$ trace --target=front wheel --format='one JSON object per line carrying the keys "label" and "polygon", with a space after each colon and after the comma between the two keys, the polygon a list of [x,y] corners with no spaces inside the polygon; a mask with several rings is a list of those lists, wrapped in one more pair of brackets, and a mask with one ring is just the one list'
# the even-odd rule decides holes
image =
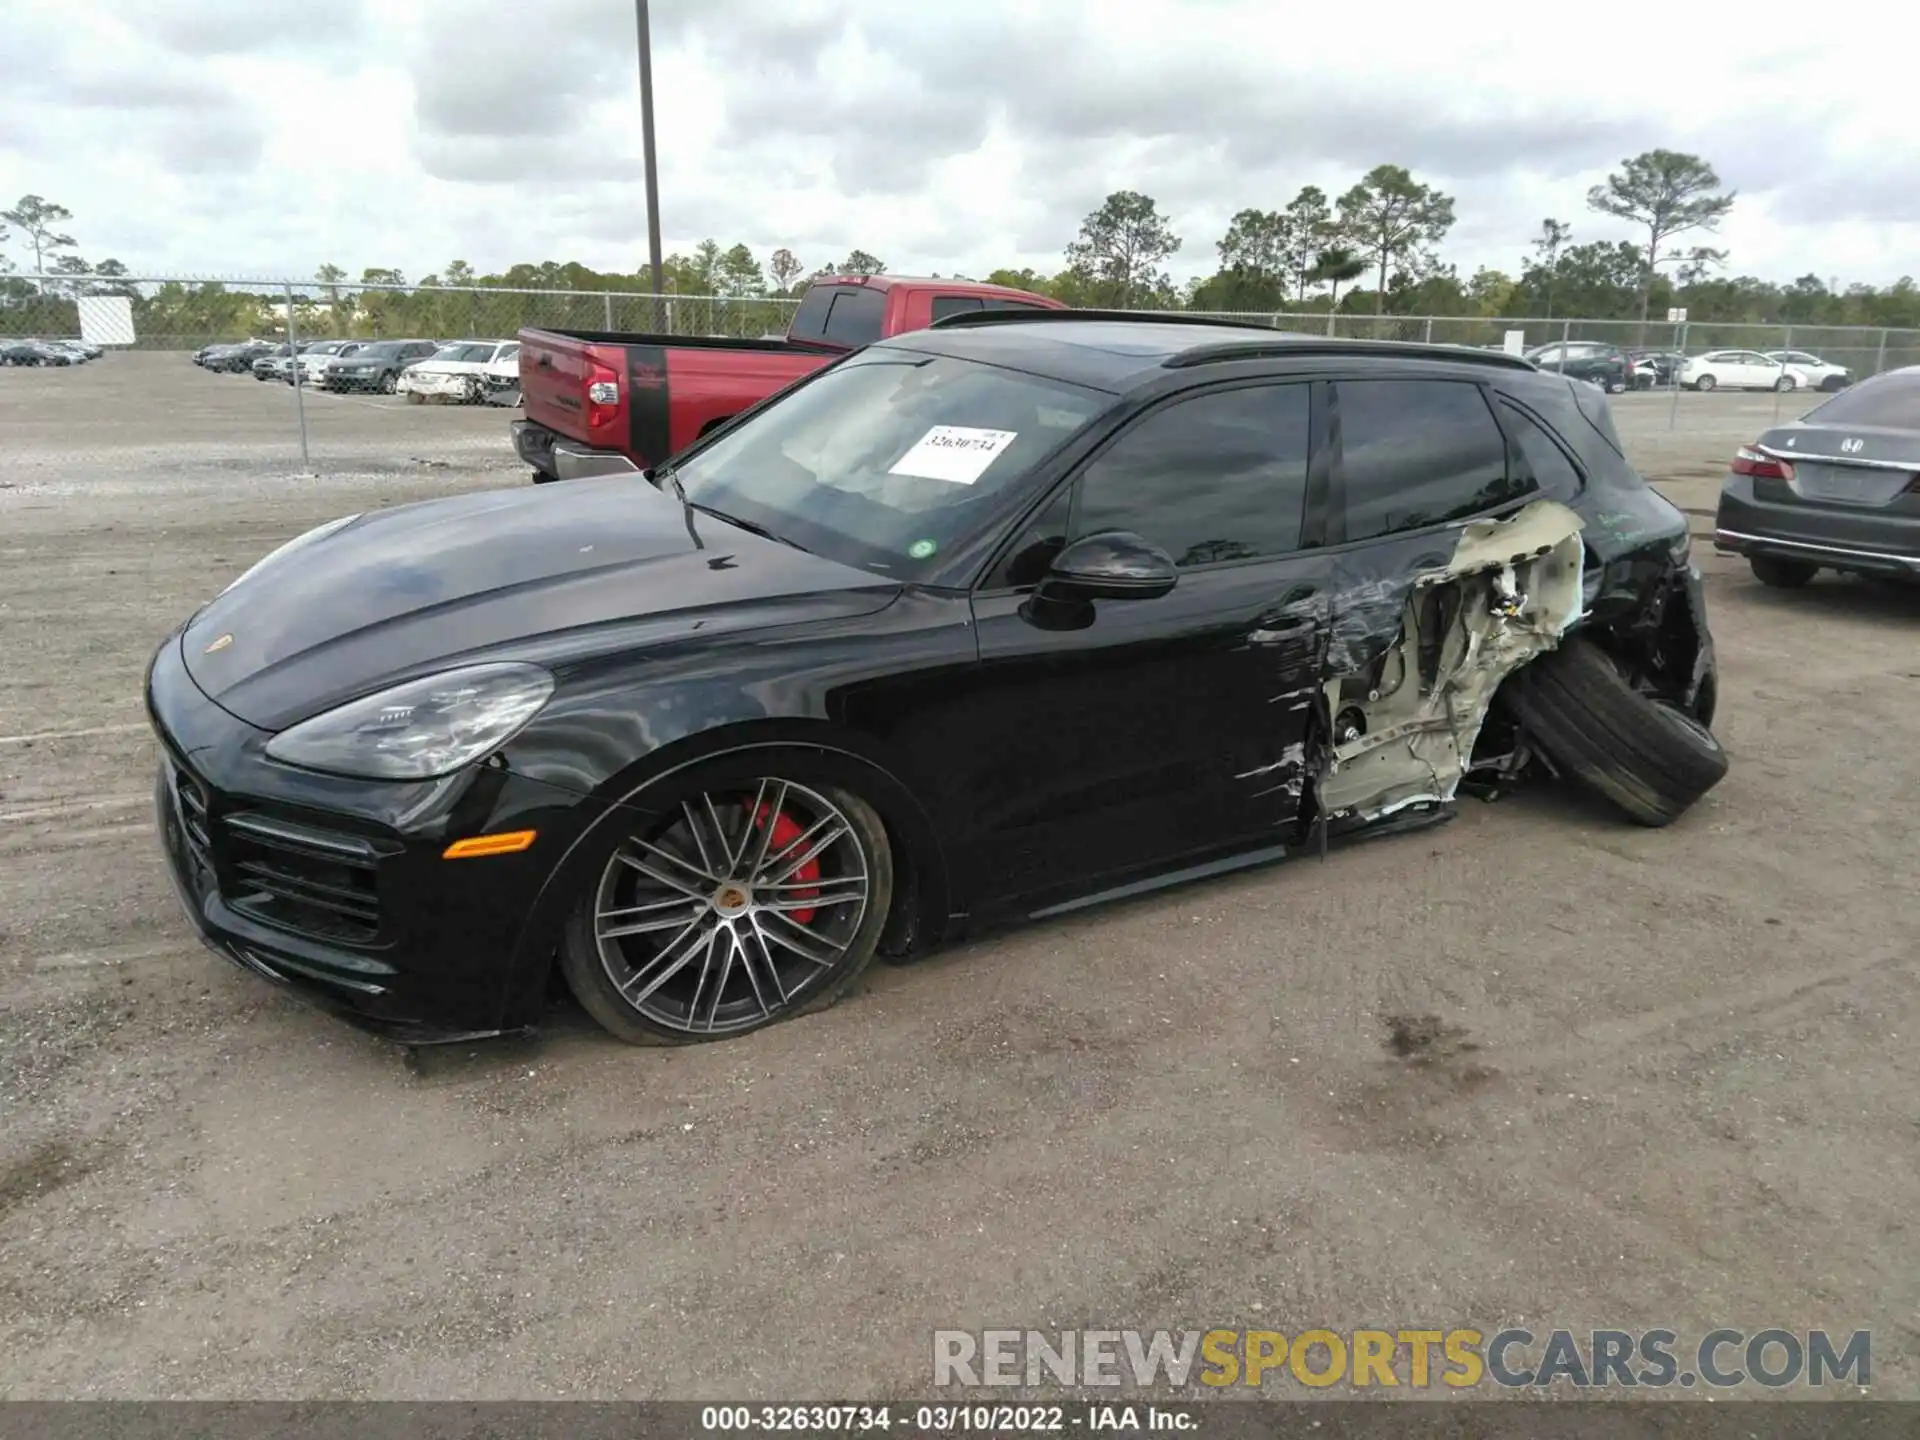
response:
{"label": "front wheel", "polygon": [[653,819],[640,821],[612,848],[594,884],[569,919],[560,955],[561,969],[580,1004],[609,1032],[633,1045],[687,1044],[730,1038],[835,1002],[872,961],[892,900],[895,867],[884,824],[869,804],[850,791],[788,773],[739,781],[690,779],[656,801],[642,800]]}
{"label": "front wheel", "polygon": [[397,374],[393,372],[387,372],[381,377],[378,388],[382,394],[391,395],[397,392]]}
{"label": "front wheel", "polygon": [[1695,383],[1694,388],[1701,392],[1709,392],[1715,389],[1717,381],[1712,374],[1703,374]]}
{"label": "front wheel", "polygon": [[1774,388],[1777,393],[1791,393],[1796,387],[1796,380],[1790,376],[1782,376],[1775,383]]}

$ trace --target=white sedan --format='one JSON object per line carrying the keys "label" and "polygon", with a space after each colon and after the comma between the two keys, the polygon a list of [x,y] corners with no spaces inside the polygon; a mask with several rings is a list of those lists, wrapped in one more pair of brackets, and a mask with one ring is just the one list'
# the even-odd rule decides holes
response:
{"label": "white sedan", "polygon": [[1767,352],[1767,358],[1783,364],[1796,379],[1798,387],[1829,392],[1845,388],[1852,380],[1850,368],[1822,360],[1809,352],[1795,351]]}
{"label": "white sedan", "polygon": [[1703,391],[1719,388],[1740,389],[1794,390],[1799,382],[1790,368],[1762,353],[1746,350],[1720,350],[1685,358],[1679,370],[1679,382],[1685,387]]}
{"label": "white sedan", "polygon": [[406,395],[410,403],[420,403],[430,397],[470,402],[485,400],[489,387],[490,373],[504,366],[512,366],[517,374],[518,342],[502,340],[470,340],[446,344],[430,356],[406,368],[397,379],[396,392]]}

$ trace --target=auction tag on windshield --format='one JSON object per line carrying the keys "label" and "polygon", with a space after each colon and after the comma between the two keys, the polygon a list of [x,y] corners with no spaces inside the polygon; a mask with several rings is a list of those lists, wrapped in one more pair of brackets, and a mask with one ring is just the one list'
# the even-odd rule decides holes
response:
{"label": "auction tag on windshield", "polygon": [[997,456],[1017,438],[1018,432],[943,425],[933,427],[890,468],[890,474],[947,481],[968,485],[975,483]]}

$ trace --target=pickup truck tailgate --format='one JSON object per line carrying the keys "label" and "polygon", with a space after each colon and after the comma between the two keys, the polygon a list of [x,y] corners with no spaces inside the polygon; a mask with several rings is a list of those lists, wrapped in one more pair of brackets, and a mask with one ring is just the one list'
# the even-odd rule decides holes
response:
{"label": "pickup truck tailgate", "polygon": [[[592,343],[566,335],[535,329],[521,330],[519,360],[524,412],[526,417],[567,438],[588,444],[604,443],[609,427],[605,423],[590,425],[587,410],[587,387],[597,359]],[[615,369],[603,359],[597,363]]]}

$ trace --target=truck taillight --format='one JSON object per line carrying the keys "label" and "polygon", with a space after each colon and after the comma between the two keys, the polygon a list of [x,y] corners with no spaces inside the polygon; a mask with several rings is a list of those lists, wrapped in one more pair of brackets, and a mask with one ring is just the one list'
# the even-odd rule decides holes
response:
{"label": "truck taillight", "polygon": [[595,428],[608,424],[617,416],[621,398],[618,373],[598,360],[590,360],[586,377],[587,425]]}
{"label": "truck taillight", "polygon": [[1752,477],[1791,481],[1794,473],[1791,464],[1774,458],[1752,447],[1742,446],[1736,452],[1731,468],[1734,474]]}

